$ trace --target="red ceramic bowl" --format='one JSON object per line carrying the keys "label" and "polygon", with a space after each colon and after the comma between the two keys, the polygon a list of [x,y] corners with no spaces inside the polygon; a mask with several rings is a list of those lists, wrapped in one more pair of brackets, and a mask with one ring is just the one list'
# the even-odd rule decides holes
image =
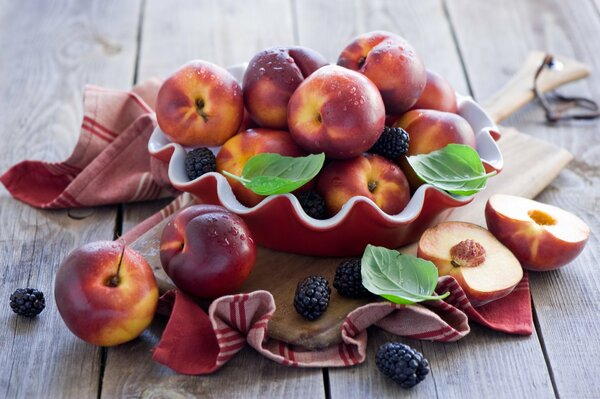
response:
{"label": "red ceramic bowl", "polygon": [[[472,201],[473,196],[465,197],[454,196],[428,185],[423,185],[415,192],[406,208],[399,214],[389,215],[380,210],[371,200],[360,196],[354,197],[346,203],[338,214],[326,220],[316,220],[306,215],[296,198],[290,194],[269,196],[256,206],[249,208],[237,201],[226,179],[220,173],[208,173],[192,181],[187,178],[184,164],[186,148],[171,142],[158,127],[153,133],[148,143],[149,153],[168,164],[168,174],[171,182],[178,190],[191,193],[199,202],[220,205],[239,215],[247,222],[258,244],[273,249],[302,254],[324,256],[352,256],[361,254],[367,244],[396,248],[418,240],[424,230],[446,218],[453,208],[463,206]],[[495,141],[499,136],[497,128],[481,107],[469,97],[457,95],[458,113],[470,123],[476,133],[477,149],[487,170],[501,171],[503,160]],[[229,69],[240,79],[245,66],[239,66]],[[212,148],[215,153],[219,148]]]}

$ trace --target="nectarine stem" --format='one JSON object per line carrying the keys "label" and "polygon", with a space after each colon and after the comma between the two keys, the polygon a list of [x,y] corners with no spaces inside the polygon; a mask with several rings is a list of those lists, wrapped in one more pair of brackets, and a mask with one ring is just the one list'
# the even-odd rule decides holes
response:
{"label": "nectarine stem", "polygon": [[120,271],[123,259],[125,249],[125,245],[123,245],[123,249],[122,250],[119,258],[117,270],[115,275],[111,276],[106,282],[107,286],[112,287],[117,287],[120,283]]}
{"label": "nectarine stem", "polygon": [[373,193],[377,187],[377,182],[373,181],[369,181],[368,184],[368,188],[369,192]]}

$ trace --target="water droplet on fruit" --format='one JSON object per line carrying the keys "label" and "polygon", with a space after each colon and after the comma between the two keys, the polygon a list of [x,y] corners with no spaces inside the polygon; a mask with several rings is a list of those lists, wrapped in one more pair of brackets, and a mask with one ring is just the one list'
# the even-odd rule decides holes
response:
{"label": "water droplet on fruit", "polygon": [[361,96],[359,102],[361,103],[359,104],[364,104],[365,102],[365,100],[363,96]]}
{"label": "water droplet on fruit", "polygon": [[292,63],[294,63],[294,60],[290,57],[289,56],[286,60],[287,62],[291,64]]}
{"label": "water droplet on fruit", "polygon": [[270,60],[267,64],[267,66],[271,66],[272,64],[272,63]]}
{"label": "water droplet on fruit", "polygon": [[237,236],[238,235],[238,231],[235,227],[231,227],[230,232],[233,236]]}
{"label": "water droplet on fruit", "polygon": [[265,68],[261,67],[260,69],[259,67],[259,74],[262,75],[266,72]]}
{"label": "water droplet on fruit", "polygon": [[216,230],[212,230],[208,232],[208,236],[213,238],[218,237],[219,234],[218,233]]}
{"label": "water droplet on fruit", "polygon": [[229,240],[226,238],[220,243],[224,246],[229,246],[230,244]]}
{"label": "water droplet on fruit", "polygon": [[240,240],[242,240],[242,241],[246,240],[246,235],[242,233],[241,235],[240,233]]}
{"label": "water droplet on fruit", "polygon": [[350,93],[354,94],[356,91],[356,87],[352,87],[350,91]]}

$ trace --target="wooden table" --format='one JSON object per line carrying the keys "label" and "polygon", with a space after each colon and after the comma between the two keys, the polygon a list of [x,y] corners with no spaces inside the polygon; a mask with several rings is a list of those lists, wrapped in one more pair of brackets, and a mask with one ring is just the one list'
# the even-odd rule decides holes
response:
{"label": "wooden table", "polygon": [[[484,101],[509,79],[531,49],[545,50],[578,59],[600,71],[600,0],[507,0],[333,1],[276,0],[268,1],[200,0],[59,1],[2,1],[0,7],[0,172],[22,159],[62,160],[74,146],[82,113],[81,94],[86,83],[126,89],[135,83],[154,76],[164,76],[189,59],[200,58],[227,65],[247,60],[257,51],[270,45],[295,43],[312,47],[334,61],[342,47],[356,34],[375,29],[392,30],[411,40],[430,67],[448,78],[457,90]],[[13,200],[2,186],[0,190],[0,397],[292,397],[361,398],[370,397],[509,398],[533,397],[600,398],[600,346],[597,332],[600,328],[599,240],[595,234],[579,258],[563,270],[530,275],[536,332],[530,337],[507,336],[473,325],[473,332],[463,340],[448,344],[401,340],[421,350],[430,359],[432,371],[426,381],[411,391],[403,391],[377,371],[374,360],[375,347],[394,338],[376,330],[370,331],[368,360],[362,365],[347,369],[294,369],[277,365],[247,348],[215,375],[199,377],[181,376],[151,361],[150,349],[158,342],[165,321],[159,320],[135,342],[109,349],[97,348],[73,337],[60,319],[53,300],[53,277],[62,258],[75,247],[94,240],[113,239],[165,204],[161,203],[130,204],[75,211],[40,211]],[[592,231],[600,231],[600,135],[597,121],[547,126],[540,109],[532,104],[506,121],[523,131],[567,148],[576,158],[538,199],[575,212],[589,223]],[[14,316],[8,305],[8,297],[15,288],[34,286],[47,293],[47,310],[33,321]],[[570,86],[565,91],[600,98],[600,74]]]}

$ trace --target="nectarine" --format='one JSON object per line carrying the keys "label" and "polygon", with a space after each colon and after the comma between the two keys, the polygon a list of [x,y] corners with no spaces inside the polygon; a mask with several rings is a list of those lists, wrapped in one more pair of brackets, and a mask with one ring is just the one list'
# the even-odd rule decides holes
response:
{"label": "nectarine", "polygon": [[431,109],[440,111],[456,113],[457,111],[457,105],[456,94],[453,88],[447,80],[440,75],[427,69],[427,82],[423,91],[417,102],[413,105],[412,109]]}
{"label": "nectarine", "polygon": [[502,243],[508,247],[521,262],[523,267],[530,270],[541,271],[556,269],[570,262],[581,253],[587,242],[591,230],[584,221],[571,213],[556,207],[521,197],[495,194],[491,196],[486,204],[485,215],[488,228]]}
{"label": "nectarine", "polygon": [[266,49],[258,53],[250,60],[243,79],[243,90],[245,106],[255,122],[262,127],[277,129],[287,129],[287,108],[290,97],[301,82],[320,67],[328,64],[325,58],[317,52],[308,48],[297,46],[290,47],[275,47]]}
{"label": "nectarine", "polygon": [[245,223],[239,216],[228,211],[225,208],[213,205],[193,205],[178,212],[165,227],[161,236],[160,249],[160,257],[163,268],[179,289],[198,298],[214,298],[235,292],[247,278],[254,266],[256,259],[256,247],[250,231]]}
{"label": "nectarine", "polygon": [[242,91],[240,85],[228,71],[221,67],[205,61],[197,60],[185,64],[164,82],[157,95],[156,110],[158,124],[167,137],[173,141],[185,146],[216,146],[221,145],[229,138],[237,132],[243,118],[244,110]]}
{"label": "nectarine", "polygon": [[[476,144],[475,135],[471,126],[466,120],[457,114],[427,109],[421,109],[417,110],[412,110],[404,114],[400,119],[395,122],[394,126],[403,128],[408,132],[410,139],[410,144],[407,155],[427,154],[433,151],[438,150],[451,143],[460,144],[465,144],[475,148]],[[400,163],[407,177],[413,191],[422,184],[422,181],[416,174],[405,158],[401,158]]]}
{"label": "nectarine", "polygon": [[132,340],[141,334],[152,321],[158,303],[158,290],[155,278],[151,268],[142,256],[122,243],[109,241],[101,241],[84,245],[71,252],[63,261],[56,274],[54,295],[58,310],[68,328],[78,337],[90,343],[100,346],[113,346]]}
{"label": "nectarine", "polygon": [[450,275],[456,279],[474,306],[481,305],[508,295],[521,280],[523,276],[523,271],[519,262],[515,256],[487,230],[475,224],[460,222],[443,222],[425,231],[421,237],[418,244],[417,256],[433,262],[438,269],[440,276]]}
{"label": "nectarine", "polygon": [[325,165],[318,178],[317,189],[324,198],[330,215],[336,214],[349,199],[355,196],[363,196],[369,198],[383,211],[391,215],[399,214],[410,200],[410,192],[408,183],[401,169],[394,163],[381,156],[373,154],[363,154],[355,158],[344,160],[334,160]]}
{"label": "nectarine", "polygon": [[301,83],[291,97],[288,107],[288,124],[291,136],[302,148],[312,153],[324,153],[331,158],[349,158],[354,157],[368,150],[378,139],[383,129],[385,121],[385,111],[382,99],[375,85],[367,78],[359,73],[334,65],[320,68]]}
{"label": "nectarine", "polygon": [[[256,129],[249,129],[234,136],[225,143],[221,148],[216,157],[216,164],[218,172],[226,171],[235,175],[240,176],[247,161],[255,155],[262,153],[275,153],[286,156],[292,156],[297,157],[306,155],[306,152],[295,143],[288,132],[277,130],[258,128]],[[265,198],[244,187],[242,183],[227,176],[227,179],[237,199],[243,204],[249,207],[256,205]]]}
{"label": "nectarine", "polygon": [[338,59],[337,64],[362,73],[375,83],[381,94],[388,114],[399,115],[410,109],[421,95],[425,87],[427,79],[426,70],[424,64],[410,43],[403,38],[393,33],[382,31],[374,31],[360,35],[352,40],[344,49]]}

